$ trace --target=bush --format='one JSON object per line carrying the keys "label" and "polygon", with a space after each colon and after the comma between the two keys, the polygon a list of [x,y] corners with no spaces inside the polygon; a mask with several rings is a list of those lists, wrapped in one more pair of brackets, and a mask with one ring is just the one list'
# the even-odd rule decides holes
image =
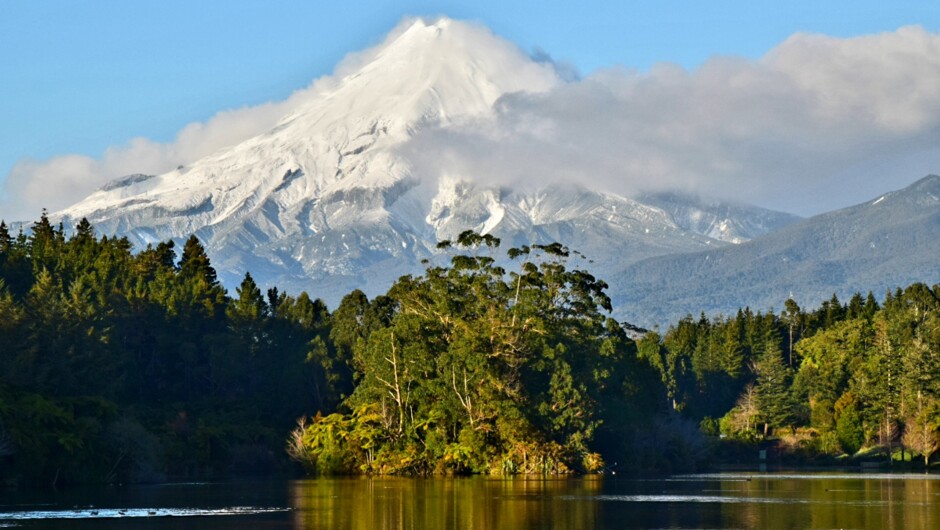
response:
{"label": "bush", "polygon": [[707,416],[702,419],[700,425],[700,429],[703,434],[710,436],[718,437],[721,432],[720,420]]}

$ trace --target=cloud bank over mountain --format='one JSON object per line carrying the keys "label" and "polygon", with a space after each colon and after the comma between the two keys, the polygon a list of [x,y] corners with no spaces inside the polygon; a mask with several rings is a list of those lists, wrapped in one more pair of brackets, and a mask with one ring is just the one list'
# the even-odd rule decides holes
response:
{"label": "cloud bank over mountain", "polygon": [[[885,188],[884,176],[865,168],[883,168],[884,159],[904,162],[906,179],[938,171],[940,138],[940,35],[912,25],[887,33],[844,39],[812,34],[795,34],[757,61],[717,56],[693,71],[662,63],[643,73],[621,68],[599,71],[578,80],[568,65],[557,68],[561,81],[554,90],[537,94],[511,94],[497,101],[497,119],[424,129],[402,148],[418,174],[447,174],[498,182],[571,181],[623,194],[679,189],[808,214],[856,202],[855,197],[840,197],[819,190],[849,188],[868,197],[869,190]],[[99,159],[70,154],[46,161],[22,160],[8,175],[0,211],[6,219],[32,219],[43,206],[53,211],[75,202],[113,178],[133,173],[160,174],[270,129],[278,119],[311,98],[328,93],[339,80],[364,65],[411,25],[407,19],[376,47],[349,55],[333,72],[283,101],[221,112],[206,122],[187,125],[170,144],[139,138],[107,150]],[[458,23],[467,42],[524,52],[476,24]]]}
{"label": "cloud bank over mountain", "polygon": [[[718,56],[692,72],[663,63],[644,74],[621,69],[598,72],[545,94],[508,96],[498,103],[498,124],[427,133],[409,147],[418,163],[429,168],[445,166],[462,175],[483,175],[515,182],[532,178],[569,179],[624,194],[680,189],[797,211],[804,202],[812,201],[801,213],[813,213],[845,204],[822,201],[812,196],[825,179],[851,170],[859,173],[842,176],[841,184],[856,186],[877,175],[864,175],[864,166],[885,158],[916,156],[940,145],[940,37],[917,27],[904,27],[895,32],[850,39],[803,34],[795,35],[757,61]],[[938,156],[908,175],[915,179],[939,164]]]}

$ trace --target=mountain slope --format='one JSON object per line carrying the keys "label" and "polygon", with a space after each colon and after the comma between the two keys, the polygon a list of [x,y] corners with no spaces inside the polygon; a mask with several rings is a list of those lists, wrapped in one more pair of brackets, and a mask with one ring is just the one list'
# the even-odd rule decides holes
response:
{"label": "mountain slope", "polygon": [[844,301],[854,293],[872,291],[880,298],[886,290],[916,282],[940,283],[940,252],[940,176],[930,175],[902,190],[890,193],[866,203],[816,216],[740,245],[702,252],[653,258],[628,266],[612,283],[626,288],[614,296],[615,304],[632,321],[649,325],[670,323],[687,313],[731,313],[746,305],[754,309],[782,308],[785,300],[792,295],[801,306],[814,307],[835,293]]}
{"label": "mountain slope", "polygon": [[794,215],[746,205],[727,203],[715,200],[707,201],[679,192],[660,193],[643,195],[637,199],[647,205],[658,207],[668,213],[673,221],[681,228],[722,241],[738,244],[797,222],[802,218]]}
{"label": "mountain slope", "polygon": [[[477,30],[443,19],[432,25],[419,21],[381,48],[364,66],[323,90],[284,118],[272,130],[165,175],[132,178],[107,186],[61,213],[71,218],[86,216],[104,222],[116,217],[135,218],[134,226],[173,222],[173,232],[191,231],[260,210],[268,202],[285,211],[312,198],[334,199],[360,189],[390,188],[409,175],[408,163],[395,155],[394,148],[425,127],[446,125],[464,120],[485,118],[499,96],[517,91],[540,92],[559,82],[551,68],[536,63],[499,41],[484,54],[469,48],[462,33]],[[295,216],[279,219],[282,223],[316,224],[316,219]]]}
{"label": "mountain slope", "polygon": [[165,239],[181,240],[194,232],[203,241],[223,282],[233,287],[248,270],[263,285],[275,285],[293,292],[304,290],[335,304],[341,296],[358,287],[371,295],[384,292],[399,275],[421,271],[421,260],[436,257],[436,242],[468,229],[493,234],[514,245],[560,241],[581,251],[595,261],[590,266],[601,278],[633,261],[659,255],[721,246],[727,243],[696,231],[698,226],[681,227],[665,210],[626,198],[567,185],[520,183],[512,187],[480,184],[474,175],[431,173],[418,174],[405,155],[406,147],[419,131],[495,120],[494,104],[506,94],[545,92],[562,83],[551,66],[533,61],[510,44],[477,27],[442,18],[434,22],[417,21],[365,55],[349,74],[320,83],[320,89],[265,133],[163,175],[134,175],[112,182],[79,203],[53,216],[69,225],[86,216],[101,233],[127,236],[138,248]]}

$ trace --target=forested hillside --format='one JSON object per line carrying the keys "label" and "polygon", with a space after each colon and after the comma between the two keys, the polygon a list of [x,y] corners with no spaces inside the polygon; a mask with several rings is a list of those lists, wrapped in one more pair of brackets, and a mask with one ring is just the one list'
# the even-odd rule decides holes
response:
{"label": "forested hillside", "polygon": [[[917,284],[887,294],[880,304],[872,294],[843,303],[834,298],[815,311],[804,311],[791,299],[780,315],[742,310],[732,317],[686,318],[662,332],[649,332],[635,343],[611,317],[605,283],[577,265],[589,262],[560,244],[501,249],[497,238],[468,232],[447,243],[422,275],[402,277],[386,294],[370,300],[358,290],[348,294],[334,311],[305,293],[292,296],[272,288],[263,294],[248,273],[232,295],[223,289],[201,243],[193,236],[178,250],[171,241],[135,251],[125,239],[99,237],[85,220],[67,234],[44,216],[27,233],[13,234],[0,222],[0,479],[4,484],[48,486],[281,473],[296,470],[288,455],[313,472],[372,473],[541,473],[689,469],[702,464],[727,440],[757,441],[789,436],[803,453],[834,456],[872,447],[903,448],[928,460],[940,442],[940,287]],[[508,251],[512,267],[502,269],[495,258]]]}

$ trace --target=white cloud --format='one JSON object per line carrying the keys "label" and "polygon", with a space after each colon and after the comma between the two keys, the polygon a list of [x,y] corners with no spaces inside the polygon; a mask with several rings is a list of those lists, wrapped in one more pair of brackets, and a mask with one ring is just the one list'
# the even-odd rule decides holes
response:
{"label": "white cloud", "polygon": [[220,112],[205,123],[193,123],[183,128],[172,143],[159,143],[143,138],[134,138],[124,145],[108,148],[99,159],[78,155],[59,156],[46,161],[23,159],[14,166],[5,182],[7,200],[0,203],[0,209],[7,219],[35,219],[42,208],[54,211],[66,207],[113,179],[133,173],[158,174],[194,160],[265,130],[274,124],[302,93],[297,93],[285,102]]}
{"label": "white cloud", "polygon": [[[511,182],[568,179],[626,194],[676,188],[810,214],[864,200],[869,196],[852,196],[853,191],[887,190],[907,183],[885,182],[882,160],[902,161],[908,156],[921,160],[916,168],[940,170],[940,161],[923,153],[940,145],[940,37],[917,27],[905,27],[894,32],[848,39],[797,33],[758,61],[716,56],[694,72],[663,63],[644,74],[622,69],[605,70],[544,95],[510,95],[499,103],[498,129],[489,124],[452,131],[429,131],[408,148],[420,171],[480,176]],[[818,189],[834,189],[833,178],[837,178],[846,194],[818,196]],[[907,182],[924,175],[911,174]]]}
{"label": "white cloud", "polygon": [[[906,27],[893,32],[846,39],[797,33],[757,61],[717,56],[694,71],[663,63],[642,74],[622,68],[601,71],[579,80],[569,67],[571,81],[548,93],[536,95],[512,94],[499,100],[496,122],[425,131],[404,148],[420,173],[455,174],[504,182],[571,180],[625,194],[676,188],[806,213],[868,199],[851,195],[874,189],[884,191],[905,184],[878,180],[886,160],[900,160],[899,165],[940,171],[935,155],[940,139],[940,36],[918,27]],[[99,159],[72,155],[45,161],[21,160],[6,179],[7,200],[0,208],[8,218],[34,218],[41,207],[55,210],[74,202],[109,180],[131,173],[161,173],[263,131],[301,102],[330,89],[341,78],[370,61],[381,46],[350,55],[333,72],[282,102],[222,112],[206,122],[188,125],[167,145],[140,138],[107,150]],[[410,25],[405,20],[385,40],[392,40]],[[842,188],[844,196],[819,191]],[[903,163],[909,155],[919,163]]]}

